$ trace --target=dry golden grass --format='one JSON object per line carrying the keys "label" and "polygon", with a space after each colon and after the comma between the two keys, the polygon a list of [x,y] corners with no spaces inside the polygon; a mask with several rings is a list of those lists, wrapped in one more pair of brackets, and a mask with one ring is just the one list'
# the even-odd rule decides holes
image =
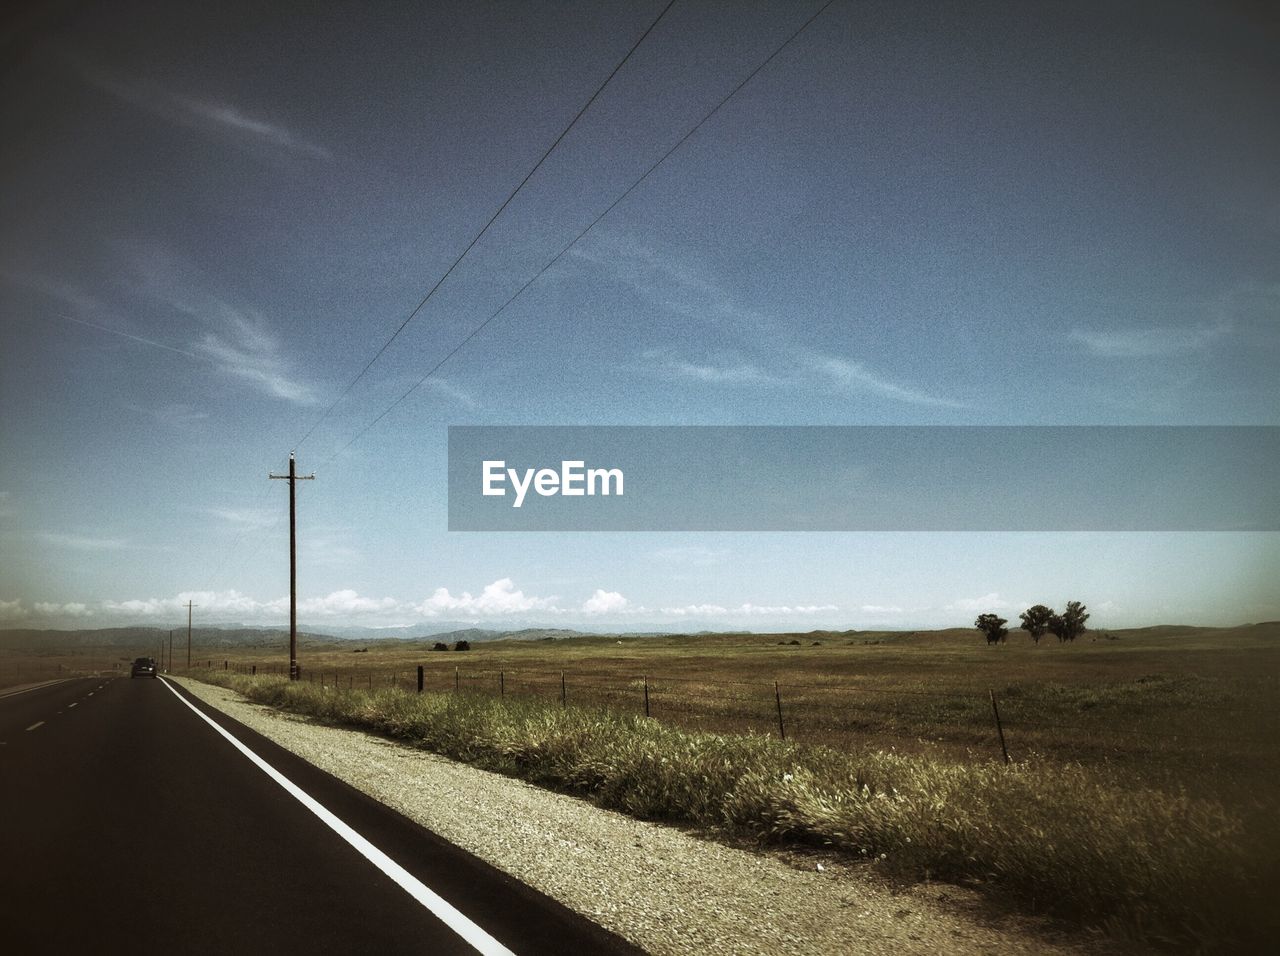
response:
{"label": "dry golden grass", "polygon": [[[1050,638],[1037,646],[1019,631],[1003,646],[987,647],[976,631],[823,633],[800,635],[733,634],[620,639],[613,637],[474,643],[470,652],[431,651],[432,641],[303,642],[300,653],[306,681],[349,688],[416,687],[416,667],[423,666],[427,690],[560,700],[563,673],[566,701],[643,715],[646,680],[650,714],[657,720],[690,729],[740,733],[778,734],[776,680],[787,738],[849,750],[871,744],[888,749],[979,760],[1001,756],[989,692],[996,695],[1011,757],[1037,756],[1130,772],[1142,783],[1183,787],[1233,798],[1274,782],[1280,770],[1280,624],[1231,629],[1154,629],[1093,633],[1065,646]],[[202,657],[216,668],[282,672],[282,654],[259,649],[210,650]]]}

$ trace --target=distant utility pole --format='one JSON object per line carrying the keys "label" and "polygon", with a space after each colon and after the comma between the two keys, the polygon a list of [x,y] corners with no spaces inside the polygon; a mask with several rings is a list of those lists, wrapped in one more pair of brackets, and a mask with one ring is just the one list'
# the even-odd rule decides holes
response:
{"label": "distant utility pole", "polygon": [[170,673],[173,669],[173,631],[170,629],[169,636],[168,669]]}
{"label": "distant utility pole", "polygon": [[290,530],[290,680],[298,680],[296,615],[296,480],[314,480],[315,475],[301,476],[295,474],[295,454],[291,451],[289,459],[289,471],[287,475],[268,474],[270,479],[288,479],[289,485]]}
{"label": "distant utility pole", "polygon": [[188,604],[188,630],[187,653],[187,668],[191,669],[191,662],[192,642],[191,638],[192,616],[192,608],[195,606],[189,599]]}

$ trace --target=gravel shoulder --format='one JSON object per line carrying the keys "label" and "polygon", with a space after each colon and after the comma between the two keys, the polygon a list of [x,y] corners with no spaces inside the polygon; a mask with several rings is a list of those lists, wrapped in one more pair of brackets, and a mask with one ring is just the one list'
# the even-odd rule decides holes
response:
{"label": "gravel shoulder", "polygon": [[248,701],[232,691],[184,678],[172,678],[200,699],[414,821],[652,953],[760,954],[911,953],[1099,953],[1100,939],[1063,940],[1038,920],[993,915],[974,893],[943,883],[894,890],[860,867],[832,857],[732,847],[596,807],[580,799],[556,793],[357,730],[328,727]]}

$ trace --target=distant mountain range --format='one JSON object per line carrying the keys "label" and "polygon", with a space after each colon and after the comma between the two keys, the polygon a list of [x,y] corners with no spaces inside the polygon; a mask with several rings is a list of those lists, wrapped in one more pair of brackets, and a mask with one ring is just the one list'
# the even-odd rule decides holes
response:
{"label": "distant mountain range", "polygon": [[[532,628],[506,631],[457,626],[446,630],[418,627],[379,628],[337,627],[325,633],[308,630],[299,630],[299,640],[304,644],[328,643],[353,640],[361,642],[427,640],[449,643],[464,640],[474,643],[501,639],[530,640],[562,639],[590,636],[586,633],[567,629]],[[22,629],[0,630],[0,649],[25,650],[45,648],[104,647],[135,647],[152,643],[158,646],[167,641],[171,632],[175,646],[186,646],[187,628],[118,627],[114,628],[68,630],[40,629]],[[191,632],[192,642],[202,648],[276,646],[288,641],[287,629],[231,625],[223,627],[196,627]]]}
{"label": "distant mountain range", "polygon": [[[970,638],[973,628],[953,628],[913,631],[890,630],[862,631],[852,630],[773,633],[732,630],[688,632],[678,635],[663,631],[628,632],[624,634],[584,632],[572,629],[532,627],[508,630],[482,629],[463,625],[444,630],[419,626],[389,628],[335,627],[326,632],[299,630],[299,641],[304,645],[330,644],[347,642],[364,644],[423,641],[453,644],[461,640],[473,643],[501,640],[531,641],[606,638],[610,640],[647,637],[684,638],[754,634],[773,638],[790,637],[823,640],[847,639],[860,635],[892,635],[894,639],[908,641],[919,636]],[[0,629],[0,651],[43,651],[82,648],[159,648],[167,643],[172,632],[175,651],[185,647],[187,628],[120,627],[112,628],[68,630],[42,629]],[[280,648],[288,643],[287,629],[234,625],[192,628],[192,643],[203,651],[216,648],[255,647]],[[1116,633],[1134,637],[1183,637],[1211,632],[1280,633],[1280,622],[1265,622],[1228,628],[1176,625],[1161,625],[1131,629],[1116,629]],[[1106,634],[1104,630],[1089,635]]]}

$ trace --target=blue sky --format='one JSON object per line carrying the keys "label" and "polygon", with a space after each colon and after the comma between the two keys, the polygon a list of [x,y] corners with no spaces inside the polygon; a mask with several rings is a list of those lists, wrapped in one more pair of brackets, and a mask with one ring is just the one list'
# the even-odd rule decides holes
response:
{"label": "blue sky", "polygon": [[286,470],[289,450],[316,480],[300,487],[300,619],[306,627],[474,622],[494,627],[541,623],[608,630],[966,625],[977,612],[1084,599],[1099,626],[1175,622],[1227,624],[1280,617],[1280,543],[1273,533],[1157,534],[452,534],[446,531],[446,428],[452,424],[1280,424],[1280,155],[1274,25],[1252,19],[1247,6],[1193,4],[941,5],[835,3],[507,309],[376,425],[366,427],[537,272],[801,24],[819,4],[678,1],[484,237],[363,378],[327,413],[665,5],[536,3],[114,5],[28,23],[5,59],[0,195],[0,626],[170,625],[190,598],[203,622],[287,623],[287,489],[266,474]]}

